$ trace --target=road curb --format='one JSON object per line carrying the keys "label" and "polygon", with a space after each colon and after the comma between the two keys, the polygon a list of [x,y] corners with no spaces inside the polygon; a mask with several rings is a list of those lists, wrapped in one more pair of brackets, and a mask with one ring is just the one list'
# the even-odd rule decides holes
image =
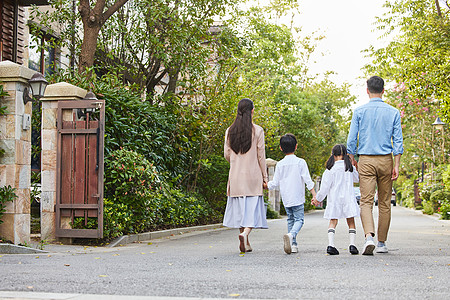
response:
{"label": "road curb", "polygon": [[1,243],[0,246],[0,254],[27,254],[46,253],[50,253],[47,251],[41,250],[33,248],[17,245],[11,244],[5,244]]}
{"label": "road curb", "polygon": [[400,206],[401,208],[412,211],[413,212],[416,214],[430,218],[435,220],[438,221],[446,223],[450,221],[450,220],[441,219],[442,216],[441,215],[437,213],[432,213],[434,214],[430,215],[424,213],[423,210],[417,210],[413,208],[411,208]]}
{"label": "road curb", "polygon": [[108,245],[105,247],[115,247],[123,245],[137,242],[148,241],[154,239],[166,237],[173,236],[195,231],[199,231],[215,229],[228,229],[222,225],[222,223],[217,224],[213,224],[196,226],[179,228],[157,231],[141,233],[137,234],[127,235],[122,236],[115,239]]}

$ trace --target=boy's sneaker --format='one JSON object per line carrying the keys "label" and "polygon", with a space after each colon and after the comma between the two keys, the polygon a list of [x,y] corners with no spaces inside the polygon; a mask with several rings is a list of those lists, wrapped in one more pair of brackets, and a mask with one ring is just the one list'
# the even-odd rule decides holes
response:
{"label": "boy's sneaker", "polygon": [[298,249],[297,245],[291,245],[291,253],[298,253]]}
{"label": "boy's sneaker", "polygon": [[283,236],[284,246],[284,250],[287,254],[291,254],[292,253],[292,249],[291,245],[292,245],[293,238],[292,234],[288,233]]}
{"label": "boy's sneaker", "polygon": [[388,253],[388,249],[385,243],[378,243],[378,244],[376,248],[376,253]]}
{"label": "boy's sneaker", "polygon": [[339,251],[334,247],[332,246],[328,246],[327,249],[327,254],[332,255],[339,255]]}
{"label": "boy's sneaker", "polygon": [[363,247],[363,251],[362,255],[373,255],[373,250],[374,252],[375,246],[374,241],[371,239],[367,239]]}
{"label": "boy's sneaker", "polygon": [[360,253],[359,252],[355,245],[350,245],[349,247],[349,251],[352,255],[356,255]]}

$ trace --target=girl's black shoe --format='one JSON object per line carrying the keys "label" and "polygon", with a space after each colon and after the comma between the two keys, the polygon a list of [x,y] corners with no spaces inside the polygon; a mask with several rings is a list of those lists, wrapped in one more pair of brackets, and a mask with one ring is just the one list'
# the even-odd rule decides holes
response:
{"label": "girl's black shoe", "polygon": [[339,252],[335,247],[329,246],[327,248],[327,253],[330,255],[339,255]]}
{"label": "girl's black shoe", "polygon": [[352,255],[356,255],[360,253],[359,252],[355,245],[350,245],[349,247],[349,251]]}

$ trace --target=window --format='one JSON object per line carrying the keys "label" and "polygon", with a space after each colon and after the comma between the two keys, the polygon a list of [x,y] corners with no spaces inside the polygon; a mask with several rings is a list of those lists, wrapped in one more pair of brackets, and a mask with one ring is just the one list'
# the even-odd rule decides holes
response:
{"label": "window", "polygon": [[41,30],[38,36],[30,36],[29,47],[28,45],[29,54],[28,67],[45,75],[50,75],[54,73],[58,64],[58,60],[56,55],[56,51],[52,42],[55,38],[44,34]]}

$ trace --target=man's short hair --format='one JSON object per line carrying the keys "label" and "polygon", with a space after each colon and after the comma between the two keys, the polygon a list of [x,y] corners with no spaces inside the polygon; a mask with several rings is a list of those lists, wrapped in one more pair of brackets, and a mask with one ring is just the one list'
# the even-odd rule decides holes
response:
{"label": "man's short hair", "polygon": [[384,89],[384,81],[381,77],[377,76],[371,76],[367,81],[367,87],[369,91],[369,92],[377,94],[381,93]]}
{"label": "man's short hair", "polygon": [[293,153],[297,144],[297,141],[294,135],[289,133],[284,135],[280,138],[280,146],[282,151],[286,154]]}

